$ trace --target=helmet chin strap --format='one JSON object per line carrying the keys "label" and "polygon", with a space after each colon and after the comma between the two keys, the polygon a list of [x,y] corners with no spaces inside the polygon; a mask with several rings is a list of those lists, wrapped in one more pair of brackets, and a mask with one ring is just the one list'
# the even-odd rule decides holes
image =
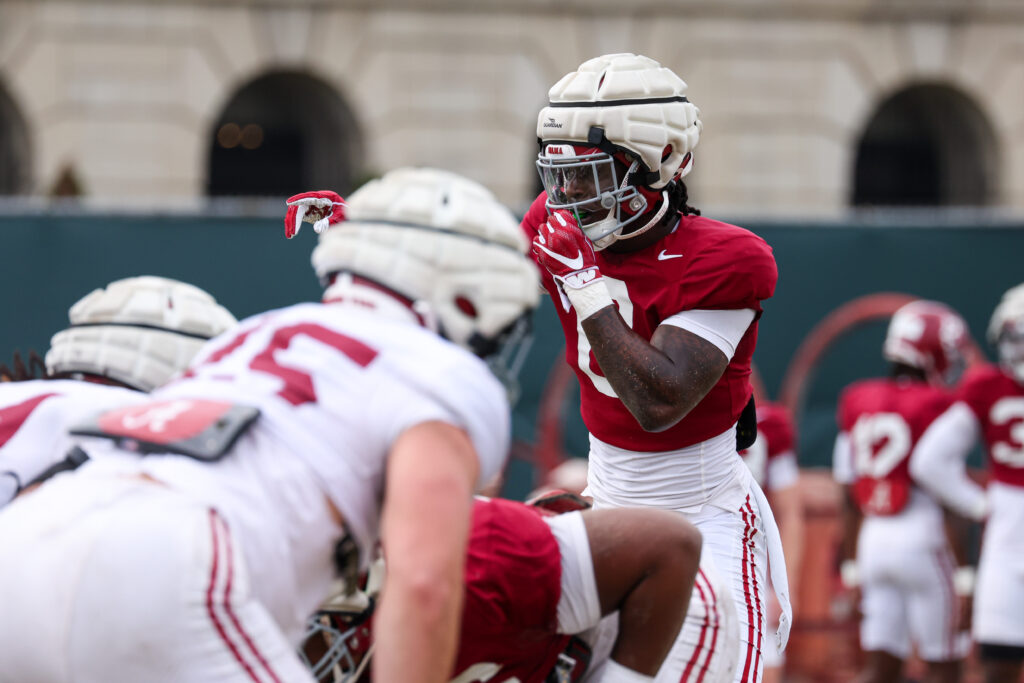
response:
{"label": "helmet chin strap", "polygon": [[663,218],[667,211],[669,203],[667,191],[663,189],[661,205],[653,217],[645,225],[630,233],[617,235],[617,240],[631,239],[643,234],[656,225]]}

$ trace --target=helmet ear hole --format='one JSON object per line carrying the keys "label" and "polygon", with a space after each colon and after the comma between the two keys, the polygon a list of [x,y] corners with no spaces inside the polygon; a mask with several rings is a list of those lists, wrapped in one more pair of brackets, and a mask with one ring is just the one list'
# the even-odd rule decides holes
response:
{"label": "helmet ear hole", "polygon": [[455,297],[454,302],[457,309],[469,317],[476,319],[478,316],[478,312],[475,306],[471,300],[464,296],[460,295]]}

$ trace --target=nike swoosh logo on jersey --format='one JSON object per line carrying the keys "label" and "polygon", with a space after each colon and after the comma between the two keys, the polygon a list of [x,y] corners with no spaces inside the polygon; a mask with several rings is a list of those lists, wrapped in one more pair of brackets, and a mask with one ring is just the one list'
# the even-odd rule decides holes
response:
{"label": "nike swoosh logo on jersey", "polygon": [[550,256],[567,267],[574,270],[578,270],[582,268],[584,264],[582,253],[579,250],[575,258],[570,259],[560,254],[551,251],[539,243],[536,246]]}
{"label": "nike swoosh logo on jersey", "polygon": [[662,250],[657,257],[659,261],[661,261],[676,258],[681,258],[684,254],[667,254],[665,250]]}

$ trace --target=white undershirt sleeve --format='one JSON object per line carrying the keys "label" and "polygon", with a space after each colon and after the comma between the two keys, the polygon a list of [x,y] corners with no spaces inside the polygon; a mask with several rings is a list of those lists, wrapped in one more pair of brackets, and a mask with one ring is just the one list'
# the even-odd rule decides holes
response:
{"label": "white undershirt sleeve", "polygon": [[856,478],[853,465],[853,457],[849,434],[842,430],[837,436],[833,453],[833,476],[836,482],[843,485],[848,485],[853,483]]}
{"label": "white undershirt sleeve", "polygon": [[957,402],[928,427],[911,454],[909,468],[914,481],[944,505],[961,515],[974,520],[982,520],[989,512],[986,491],[967,475],[965,463],[970,450],[980,435],[980,425],[970,408],[964,402]]}
{"label": "white undershirt sleeve", "polygon": [[755,311],[751,309],[719,310],[704,310],[699,309],[680,312],[664,320],[661,324],[667,324],[684,329],[705,339],[716,346],[731,360],[739,343],[755,316]]}

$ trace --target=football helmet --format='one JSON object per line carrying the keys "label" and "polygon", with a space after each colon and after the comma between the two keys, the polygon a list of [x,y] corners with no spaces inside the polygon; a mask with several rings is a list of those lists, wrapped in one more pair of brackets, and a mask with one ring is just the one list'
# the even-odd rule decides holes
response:
{"label": "football helmet", "polygon": [[1024,283],[1010,289],[1004,294],[992,315],[988,330],[988,340],[996,348],[1001,366],[1020,384],[1024,384]]}
{"label": "football helmet", "polygon": [[[698,108],[686,99],[687,84],[669,69],[647,57],[628,53],[604,55],[587,61],[557,82],[549,91],[549,105],[541,110],[536,129],[541,149],[536,163],[547,195],[546,207],[551,211],[565,209],[574,213],[582,230],[599,250],[618,240],[639,236],[658,223],[668,210],[668,184],[685,176],[692,169],[693,155],[702,128]],[[659,201],[658,211],[646,224],[624,231]]]}
{"label": "football helmet", "polygon": [[119,382],[142,391],[149,391],[165,383],[184,369],[206,341],[235,325],[237,320],[208,293],[195,286],[163,277],[143,276],[118,280],[92,292],[75,303],[69,310],[70,326],[52,337],[51,346],[45,357],[47,372],[52,375],[95,375]]}
{"label": "football helmet", "polygon": [[347,199],[346,219],[323,232],[312,255],[313,267],[325,286],[324,301],[344,300],[356,277],[361,285],[370,284],[402,297],[423,324],[488,361],[497,376],[511,386],[528,349],[531,313],[538,304],[540,288],[537,267],[527,258],[527,240],[514,216],[485,187],[453,173],[429,168],[401,168],[365,184]]}
{"label": "football helmet", "polygon": [[364,575],[357,590],[351,591],[341,580],[334,586],[331,595],[309,619],[299,655],[319,683],[362,683],[370,680],[369,664],[373,653],[372,619],[384,577],[384,561],[378,557]]}
{"label": "football helmet", "polygon": [[946,305],[937,301],[917,300],[900,307],[892,316],[883,345],[883,355],[888,361],[904,364],[922,370],[930,383],[949,386],[957,381],[966,367],[970,344],[970,337],[967,325],[961,316]]}

